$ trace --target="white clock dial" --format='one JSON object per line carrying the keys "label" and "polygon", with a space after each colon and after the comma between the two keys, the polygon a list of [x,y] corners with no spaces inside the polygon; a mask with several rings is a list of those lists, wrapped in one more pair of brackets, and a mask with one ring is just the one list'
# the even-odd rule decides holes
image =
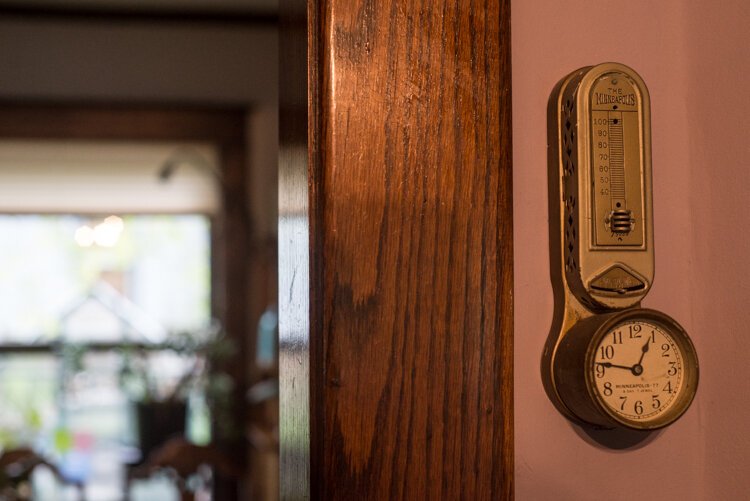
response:
{"label": "white clock dial", "polygon": [[601,402],[611,414],[630,422],[646,422],[657,419],[668,413],[677,400],[684,383],[683,356],[678,345],[670,334],[663,327],[647,321],[635,319],[623,322],[608,330],[602,337],[596,349],[591,369],[596,391]]}

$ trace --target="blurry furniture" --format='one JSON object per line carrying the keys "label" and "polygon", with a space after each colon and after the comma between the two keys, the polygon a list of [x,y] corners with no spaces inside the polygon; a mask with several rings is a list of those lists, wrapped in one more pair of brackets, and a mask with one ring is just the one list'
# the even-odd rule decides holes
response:
{"label": "blurry furniture", "polygon": [[241,471],[228,457],[212,445],[201,446],[193,444],[181,437],[175,437],[168,440],[152,451],[142,464],[129,469],[125,493],[129,495],[131,481],[148,478],[156,473],[164,473],[173,480],[180,493],[182,500],[200,500],[201,496],[212,491],[214,475],[218,475],[224,478],[235,479],[239,478]]}
{"label": "blurry furniture", "polygon": [[34,499],[31,483],[31,475],[37,467],[43,466],[49,469],[60,483],[74,486],[79,490],[80,499],[84,500],[84,492],[82,484],[67,481],[61,474],[57,467],[29,448],[21,447],[13,449],[5,450],[0,457],[0,498],[4,501],[22,501]]}

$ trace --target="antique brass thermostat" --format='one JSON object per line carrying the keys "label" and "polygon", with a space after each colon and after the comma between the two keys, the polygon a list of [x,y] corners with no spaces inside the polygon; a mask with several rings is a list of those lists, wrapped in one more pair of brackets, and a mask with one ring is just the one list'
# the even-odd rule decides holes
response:
{"label": "antique brass thermostat", "polygon": [[630,68],[614,62],[579,69],[559,81],[551,97],[548,110],[552,273],[557,291],[555,321],[543,355],[542,373],[548,395],[559,410],[574,421],[599,427],[654,430],[671,424],[687,410],[697,390],[699,372],[696,352],[687,333],[676,321],[659,311],[641,308],[639,304],[652,287],[654,272],[654,236],[652,206],[649,93],[641,77]]}

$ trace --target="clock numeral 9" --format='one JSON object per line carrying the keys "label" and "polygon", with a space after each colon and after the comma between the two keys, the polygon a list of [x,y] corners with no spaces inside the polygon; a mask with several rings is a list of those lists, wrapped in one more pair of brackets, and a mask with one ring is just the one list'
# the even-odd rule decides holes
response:
{"label": "clock numeral 9", "polygon": [[597,364],[596,367],[596,377],[599,378],[603,378],[605,374],[605,368],[603,365]]}

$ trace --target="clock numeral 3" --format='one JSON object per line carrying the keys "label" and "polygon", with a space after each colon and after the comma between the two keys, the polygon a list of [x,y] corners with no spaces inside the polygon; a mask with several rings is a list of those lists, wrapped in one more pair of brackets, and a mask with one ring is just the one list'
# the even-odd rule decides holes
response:
{"label": "clock numeral 3", "polygon": [[676,362],[672,361],[670,363],[669,361],[670,367],[667,373],[669,376],[673,376],[677,374],[678,370],[676,366]]}

